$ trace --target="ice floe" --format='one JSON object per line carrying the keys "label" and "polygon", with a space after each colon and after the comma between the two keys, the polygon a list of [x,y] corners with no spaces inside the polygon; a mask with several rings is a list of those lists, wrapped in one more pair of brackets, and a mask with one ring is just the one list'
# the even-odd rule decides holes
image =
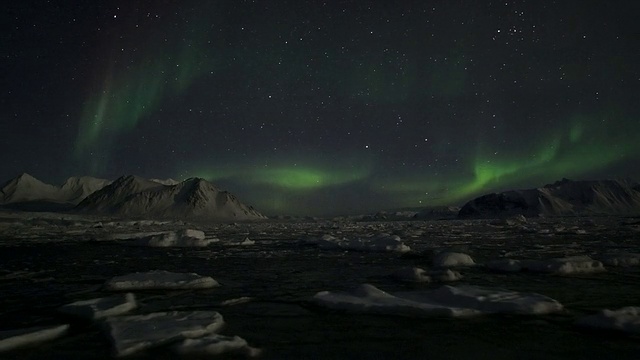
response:
{"label": "ice floe", "polygon": [[310,243],[315,244],[322,249],[338,249],[360,251],[384,251],[405,253],[411,250],[410,247],[404,244],[398,235],[392,235],[384,233],[369,237],[365,237],[349,239],[345,238],[338,238],[328,234],[324,235],[318,239],[312,239],[307,242]]}
{"label": "ice floe", "polygon": [[235,240],[229,240],[225,241],[225,245],[234,246],[243,246],[254,245],[255,243],[256,242],[252,240],[247,237],[243,238],[245,239],[239,240],[241,239]]}
{"label": "ice floe", "polygon": [[61,307],[57,310],[63,313],[93,320],[113,316],[122,315],[136,308],[137,305],[134,294],[130,293],[126,293],[108,297],[74,302]]}
{"label": "ice floe", "polygon": [[180,289],[204,289],[219,286],[219,283],[213,278],[206,276],[202,276],[195,273],[176,273],[160,270],[134,273],[126,275],[114,277],[106,282],[105,288],[109,290],[125,291],[140,290],[144,290],[167,289],[171,290]]}
{"label": "ice floe", "polygon": [[636,266],[640,266],[640,253],[608,253],[597,257],[601,262],[608,266],[616,266],[625,267]]}
{"label": "ice floe", "polygon": [[233,355],[238,355],[248,357],[255,357],[260,355],[262,350],[249,346],[246,340],[237,336],[230,337],[221,335],[214,334],[196,339],[186,339],[177,345],[173,346],[173,350],[180,355],[199,356],[210,356],[226,354]]}
{"label": "ice floe", "polygon": [[119,357],[133,354],[142,350],[189,338],[198,338],[219,331],[224,324],[223,316],[214,311],[205,311],[183,312],[176,311],[174,312],[162,312],[140,315],[113,317],[106,319],[107,332],[114,346],[114,354]]}
{"label": "ice floe", "polygon": [[56,339],[65,335],[69,329],[69,325],[65,324],[65,325],[46,327],[35,327],[23,329],[0,331],[0,352],[7,351],[26,346]]}
{"label": "ice floe", "polygon": [[220,240],[216,238],[205,238],[205,235],[203,231],[190,229],[184,229],[184,230],[155,233],[141,234],[135,237],[129,237],[128,239],[132,240],[131,244],[140,246],[161,247],[205,247]]}
{"label": "ice floe", "polygon": [[606,271],[602,263],[587,256],[575,256],[571,257],[537,260],[525,260],[503,259],[488,262],[484,265],[491,270],[506,272],[511,272],[528,271],[563,275],[593,273],[602,272]]}
{"label": "ice floe", "polygon": [[527,294],[506,290],[485,288],[474,286],[443,286],[435,290],[404,292],[390,294],[381,290],[370,284],[364,284],[350,292],[337,292],[323,291],[316,294],[313,299],[316,304],[332,309],[358,313],[367,313],[408,316],[419,316],[466,317],[489,313],[538,314],[544,314],[562,311],[563,306],[555,300],[539,294]]}
{"label": "ice floe", "polygon": [[405,267],[407,268],[402,268],[396,271],[392,274],[393,277],[401,281],[410,282],[426,282],[437,281],[446,282],[459,280],[463,277],[459,272],[448,269],[442,270],[433,270],[429,272],[421,268],[415,267]]}
{"label": "ice floe", "polygon": [[443,252],[436,255],[433,259],[433,266],[438,267],[450,267],[467,266],[471,266],[475,265],[474,260],[468,255],[463,253],[453,252]]}
{"label": "ice floe", "polygon": [[596,314],[581,318],[577,323],[580,326],[602,329],[610,329],[635,334],[640,334],[640,307],[626,307],[616,310],[605,309]]}

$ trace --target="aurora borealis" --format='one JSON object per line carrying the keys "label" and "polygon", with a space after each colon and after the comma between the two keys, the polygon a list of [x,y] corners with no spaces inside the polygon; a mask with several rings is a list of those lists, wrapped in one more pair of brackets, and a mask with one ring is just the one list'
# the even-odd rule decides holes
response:
{"label": "aurora borealis", "polygon": [[89,175],[112,179],[123,174],[180,179],[197,176],[206,178],[267,214],[316,215],[368,212],[386,209],[458,204],[488,192],[541,185],[561,179],[640,178],[640,57],[636,19],[640,5],[633,1],[361,1],[124,1],[12,2],[2,16],[8,35],[3,47],[2,150],[6,157],[0,174],[6,180],[23,171],[53,183],[73,175]]}

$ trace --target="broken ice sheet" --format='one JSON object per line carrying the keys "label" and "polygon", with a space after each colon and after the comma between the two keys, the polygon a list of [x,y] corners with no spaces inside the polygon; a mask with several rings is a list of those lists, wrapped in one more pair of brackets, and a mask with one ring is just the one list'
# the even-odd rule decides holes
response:
{"label": "broken ice sheet", "polygon": [[140,351],[161,345],[188,338],[196,338],[219,331],[224,324],[223,315],[213,311],[204,311],[184,312],[177,311],[173,312],[160,312],[143,315],[124,316],[108,318],[106,322],[107,331],[114,346],[114,352],[116,356],[124,356],[133,354]]}

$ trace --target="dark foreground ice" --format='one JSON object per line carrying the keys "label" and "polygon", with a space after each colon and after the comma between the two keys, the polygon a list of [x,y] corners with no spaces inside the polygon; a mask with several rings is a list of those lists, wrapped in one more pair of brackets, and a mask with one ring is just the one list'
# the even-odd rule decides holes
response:
{"label": "dark foreground ice", "polygon": [[[384,359],[640,359],[640,335],[632,331],[637,325],[609,329],[603,320],[596,326],[582,326],[585,318],[611,310],[640,306],[640,220],[628,218],[590,218],[538,219],[516,224],[482,221],[430,221],[362,223],[332,222],[201,225],[167,222],[114,222],[56,216],[6,216],[0,218],[0,332],[70,324],[64,336],[0,353],[1,359],[106,359],[114,356],[114,346],[104,321],[90,320],[59,311],[63,305],[134,293],[137,306],[124,316],[147,320],[149,314],[181,312],[217,312],[224,317],[225,327],[215,333],[191,341],[197,350],[187,351],[181,342],[164,341],[137,354],[138,358],[161,359],[191,358],[194,353],[209,356],[221,349],[247,345],[262,351],[231,353],[237,357],[256,355],[266,359],[346,359],[357,358]],[[408,316],[391,311],[384,314],[345,311],[319,306],[313,297],[320,292],[349,292],[366,283],[391,294],[421,293],[443,287],[442,281],[402,281],[396,274],[403,269],[421,268],[428,272],[441,271],[443,252],[469,255],[475,265],[453,267],[463,278],[447,285],[505,289],[515,292],[541,294],[563,304],[563,311],[542,315],[496,314],[460,318]],[[194,273],[214,279],[220,286],[204,289],[109,290],[104,284],[115,277],[158,270],[176,273]],[[131,237],[185,229],[204,230],[205,239],[218,239],[205,247],[162,247],[130,246]],[[488,268],[485,264],[514,264],[510,260],[557,264],[558,259],[586,259],[597,269],[602,265],[606,271],[549,272],[523,271],[506,272]],[[371,241],[391,238],[404,244],[385,251]],[[322,247],[317,240],[331,236],[351,246]],[[633,313],[624,314],[633,325]],[[223,338],[228,345],[218,346]],[[210,353],[201,351],[207,345]]]}

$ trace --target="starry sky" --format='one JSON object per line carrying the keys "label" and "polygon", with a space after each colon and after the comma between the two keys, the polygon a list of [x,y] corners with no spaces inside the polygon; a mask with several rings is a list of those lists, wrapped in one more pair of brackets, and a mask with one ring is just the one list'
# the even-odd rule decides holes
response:
{"label": "starry sky", "polygon": [[640,178],[640,52],[639,1],[542,0],[352,1],[263,0],[249,1],[27,1],[11,1],[2,12],[2,96],[0,100],[0,150],[3,157],[0,176],[3,181],[25,172],[49,183],[60,183],[69,176],[86,175],[112,179],[124,174],[180,180],[195,176],[205,178],[267,214],[312,215],[346,214],[387,209],[461,204],[472,198],[493,191],[540,186],[560,179]]}

